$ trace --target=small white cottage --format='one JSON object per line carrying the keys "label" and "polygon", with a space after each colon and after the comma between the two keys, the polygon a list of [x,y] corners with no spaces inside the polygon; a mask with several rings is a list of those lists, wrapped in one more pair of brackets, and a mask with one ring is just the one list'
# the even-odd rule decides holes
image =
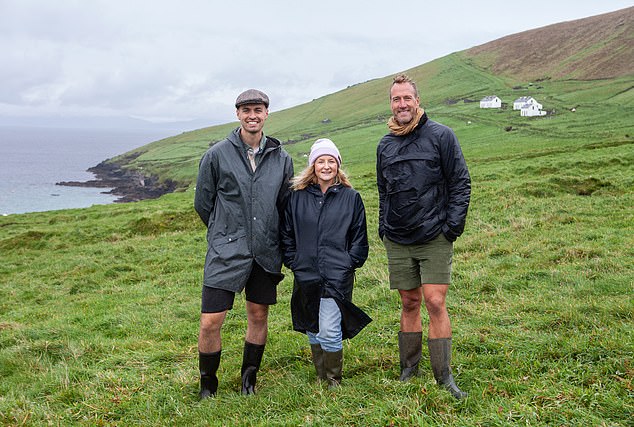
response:
{"label": "small white cottage", "polygon": [[[517,99],[513,102],[513,109],[516,110],[521,110],[525,104],[534,104],[538,102],[533,98],[529,96],[525,96]],[[541,104],[539,108],[541,109]]]}
{"label": "small white cottage", "polygon": [[530,104],[532,103],[527,103],[522,106],[520,110],[521,114],[521,116],[529,117],[534,116],[542,116],[546,115],[546,112],[541,110],[542,106],[538,103]]}
{"label": "small white cottage", "polygon": [[501,102],[502,102],[500,98],[494,95],[490,96],[487,96],[483,98],[480,102],[480,108],[501,108]]}

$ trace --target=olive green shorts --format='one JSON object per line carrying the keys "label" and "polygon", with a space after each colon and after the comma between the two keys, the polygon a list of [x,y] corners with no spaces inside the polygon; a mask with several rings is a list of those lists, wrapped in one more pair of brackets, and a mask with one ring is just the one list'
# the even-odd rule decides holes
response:
{"label": "olive green shorts", "polygon": [[417,288],[424,284],[450,284],[453,252],[453,243],[448,241],[441,232],[436,238],[423,244],[405,245],[393,242],[384,236],[383,241],[387,254],[390,285],[390,289],[409,290]]}

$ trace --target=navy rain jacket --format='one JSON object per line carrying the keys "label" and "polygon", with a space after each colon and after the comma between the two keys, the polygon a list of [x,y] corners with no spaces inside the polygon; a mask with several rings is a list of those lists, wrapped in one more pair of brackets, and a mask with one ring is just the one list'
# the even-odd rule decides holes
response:
{"label": "navy rain jacket", "polygon": [[383,137],[377,146],[377,182],[379,197],[379,234],[382,240],[385,235],[391,241],[405,245],[412,244],[421,244],[432,240],[442,232],[449,241],[454,242],[463,232],[470,200],[471,184],[469,172],[458,141],[453,131],[448,127],[428,119],[425,113],[416,128],[407,135],[399,136],[389,134]]}
{"label": "navy rain jacket", "polygon": [[372,320],[351,302],[355,270],[363,265],[368,256],[368,246],[365,210],[360,194],[354,189],[340,185],[331,186],[324,194],[316,183],[302,190],[292,192],[285,211],[285,220],[282,229],[282,243],[284,264],[293,271],[295,279],[291,307],[294,329],[300,332],[319,332],[318,315],[320,298],[334,298],[342,312],[342,329],[344,338],[351,338]]}

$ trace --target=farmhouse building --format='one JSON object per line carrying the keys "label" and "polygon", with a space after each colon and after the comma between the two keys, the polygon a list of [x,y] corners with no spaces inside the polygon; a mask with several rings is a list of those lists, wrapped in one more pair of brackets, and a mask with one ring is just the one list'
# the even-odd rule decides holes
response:
{"label": "farmhouse building", "polygon": [[[517,99],[513,102],[513,109],[516,110],[521,110],[524,105],[526,104],[530,104],[537,103],[537,101],[533,98],[529,96],[525,96]],[[539,107],[541,110],[541,105]]]}
{"label": "farmhouse building", "polygon": [[494,95],[492,96],[487,96],[483,98],[480,102],[480,108],[501,108],[501,99]]}
{"label": "farmhouse building", "polygon": [[523,105],[520,111],[521,112],[521,116],[531,117],[532,116],[541,116],[546,115],[546,112],[541,110],[542,106],[542,105],[538,103],[530,104],[532,103],[528,103]]}

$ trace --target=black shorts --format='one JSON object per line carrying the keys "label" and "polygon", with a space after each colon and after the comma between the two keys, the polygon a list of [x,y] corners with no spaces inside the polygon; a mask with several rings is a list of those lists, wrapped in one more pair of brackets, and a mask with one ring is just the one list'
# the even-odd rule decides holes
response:
{"label": "black shorts", "polygon": [[[246,300],[257,304],[268,305],[276,304],[277,300],[277,285],[279,281],[275,276],[267,272],[254,261],[251,273],[245,286],[245,296]],[[203,285],[202,294],[202,313],[214,313],[221,312],[232,309],[235,296],[235,292],[222,289],[208,287]]]}

